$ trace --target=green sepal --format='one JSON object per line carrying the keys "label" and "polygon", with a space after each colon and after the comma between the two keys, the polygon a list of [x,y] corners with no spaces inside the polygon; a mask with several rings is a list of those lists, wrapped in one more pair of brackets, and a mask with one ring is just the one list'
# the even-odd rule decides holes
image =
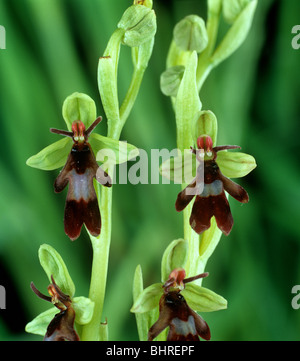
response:
{"label": "green sepal", "polygon": [[75,292],[75,286],[71,278],[67,268],[62,258],[59,254],[54,248],[46,244],[40,245],[39,252],[38,252],[40,263],[48,277],[51,284],[52,282],[51,277],[52,275],[55,282],[62,291],[64,293],[72,298]]}
{"label": "green sepal", "polygon": [[[26,325],[25,330],[26,332],[39,335],[44,336],[51,321],[59,311],[56,307],[51,307],[51,308],[41,313]],[[93,314],[94,307],[94,303],[89,298],[83,297],[75,297],[72,301],[72,306],[75,312],[75,322],[80,325],[84,325],[90,322]]]}
{"label": "green sepal", "polygon": [[163,94],[167,96],[171,96],[176,97],[178,92],[179,87],[184,73],[185,67],[183,66],[174,66],[169,68],[161,74],[160,81],[160,87]]}
{"label": "green sepal", "polygon": [[195,127],[195,132],[194,134],[195,144],[198,137],[205,134],[210,136],[212,138],[213,144],[215,147],[217,140],[217,134],[218,126],[217,119],[215,115],[212,111],[206,110],[200,112],[197,119],[196,118]]}
{"label": "green sepal", "polygon": [[203,312],[209,312],[216,311],[227,308],[227,301],[223,297],[208,289],[204,287],[199,286],[193,283],[190,283],[186,285],[185,289],[181,291],[182,294],[186,300],[190,308],[196,311]]}
{"label": "green sepal", "polygon": [[173,181],[177,184],[190,184],[195,177],[197,169],[200,163],[197,160],[195,154],[192,153],[190,149],[185,149],[183,156],[179,155],[175,157],[172,157],[163,162],[160,166],[160,174],[164,177]]}
{"label": "green sepal", "polygon": [[88,324],[91,320],[93,315],[94,307],[94,302],[89,299],[89,298],[81,296],[77,297],[72,298],[72,307],[74,308],[75,314],[75,322],[81,325],[83,325]]}
{"label": "green sepal", "polygon": [[156,283],[149,286],[142,291],[137,298],[134,303],[130,311],[134,313],[142,313],[150,311],[157,307],[159,303],[159,301],[163,293],[162,283]]}
{"label": "green sepal", "polygon": [[219,151],[217,157],[217,162],[222,174],[229,178],[238,178],[243,177],[250,173],[254,169],[255,169],[257,165],[254,157],[248,154],[243,153],[239,152]]}
{"label": "green sepal", "polygon": [[25,330],[26,332],[34,334],[43,336],[46,334],[47,328],[54,316],[59,313],[59,310],[55,307],[53,307],[41,313],[26,325]]}
{"label": "green sepal", "polygon": [[188,242],[183,239],[179,239],[172,241],[166,249],[164,253],[162,258],[161,271],[162,283],[166,282],[170,274],[174,269],[179,268],[184,268],[187,261],[188,251]]}
{"label": "green sepal", "polygon": [[57,169],[63,167],[66,162],[68,155],[70,152],[73,144],[72,139],[68,137],[64,137],[64,138],[51,144],[43,149],[38,153],[34,155],[27,159],[26,164],[29,166],[43,170],[52,170]]}
{"label": "green sepal", "polygon": [[84,123],[85,127],[87,128],[94,122],[97,117],[96,106],[94,100],[86,94],[82,93],[75,92],[66,98],[63,104],[62,110],[62,114],[67,126],[68,130],[71,131],[73,121],[80,120]]}
{"label": "green sepal", "polygon": [[[106,137],[102,135],[94,133],[90,136],[89,140],[93,150],[96,156],[96,160],[100,162],[106,161],[113,164],[120,164],[128,161],[135,158],[139,155],[139,149],[133,145],[123,141],[119,141],[111,138]],[[109,159],[105,160],[104,157],[109,157]]]}

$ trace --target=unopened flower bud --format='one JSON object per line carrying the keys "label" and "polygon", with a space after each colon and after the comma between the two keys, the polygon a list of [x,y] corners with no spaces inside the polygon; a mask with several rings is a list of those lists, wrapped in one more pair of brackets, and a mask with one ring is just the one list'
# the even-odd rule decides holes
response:
{"label": "unopened flower bud", "polygon": [[131,47],[135,47],[139,46],[145,42],[151,40],[154,36],[156,32],[156,17],[154,11],[143,5],[132,5],[125,11],[119,23],[118,24],[118,28],[123,29],[124,31],[123,43]]}
{"label": "unopened flower bud", "polygon": [[196,15],[189,15],[183,19],[175,26],[173,36],[174,36],[174,40],[176,44],[181,50],[188,51],[195,51],[198,53],[202,52],[207,46],[208,42],[208,37],[206,28],[204,20],[200,17]]}

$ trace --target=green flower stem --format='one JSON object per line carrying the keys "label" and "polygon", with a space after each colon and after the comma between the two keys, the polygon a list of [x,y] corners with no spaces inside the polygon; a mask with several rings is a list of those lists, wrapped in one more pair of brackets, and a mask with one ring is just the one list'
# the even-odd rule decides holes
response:
{"label": "green flower stem", "polygon": [[121,124],[124,124],[132,108],[137,96],[143,77],[145,69],[139,68],[135,69],[130,86],[123,102],[120,109],[120,116]]}
{"label": "green flower stem", "polygon": [[[102,224],[101,229],[101,233],[99,237],[94,237],[90,236],[93,249],[93,257],[91,279],[89,297],[95,304],[93,316],[90,323],[83,327],[82,336],[81,340],[95,340],[93,341],[101,340],[105,340],[105,336],[101,325],[101,321],[105,295],[109,253],[111,237],[111,221],[112,199],[112,188],[102,187],[101,192],[100,206],[101,212],[101,218]],[[100,186],[98,183],[97,193],[99,194]]]}
{"label": "green flower stem", "polygon": [[[82,333],[82,340],[107,340],[107,327],[101,326],[103,308],[105,297],[108,263],[111,239],[112,223],[111,219],[112,215],[112,200],[113,188],[102,187],[98,183],[97,188],[97,193],[100,194],[100,201],[99,205],[101,212],[102,223],[100,236],[95,238],[90,235],[93,249],[93,258],[91,279],[89,297],[95,304],[94,313],[91,322],[84,327]],[[114,93],[115,100],[113,104],[110,103],[111,99],[108,99],[106,106],[103,104],[107,115],[114,114],[110,119],[107,136],[112,139],[119,140],[123,128],[137,97],[148,61],[147,56],[144,62],[140,60],[135,66],[130,85],[124,100],[118,112],[116,108],[116,93]],[[117,66],[119,55],[119,50],[112,56],[113,64]],[[106,88],[103,85],[100,89],[101,100],[107,99],[107,94],[103,94]],[[148,55],[150,55],[154,43],[150,42]],[[120,32],[116,31],[114,36],[120,41]],[[117,78],[112,85],[117,86]],[[106,49],[105,55],[108,56],[109,54]],[[102,78],[105,82],[105,77]]]}
{"label": "green flower stem", "polygon": [[214,50],[218,33],[219,25],[221,10],[221,3],[220,6],[216,6],[214,9],[210,8],[208,10],[207,28],[208,40],[208,44],[205,50],[199,55],[197,71],[197,85],[199,91],[213,68],[213,65],[211,61],[211,56]]}

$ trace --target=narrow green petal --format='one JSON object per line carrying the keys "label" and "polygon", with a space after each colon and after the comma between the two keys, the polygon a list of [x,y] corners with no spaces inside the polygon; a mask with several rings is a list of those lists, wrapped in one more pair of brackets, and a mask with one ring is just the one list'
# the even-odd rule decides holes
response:
{"label": "narrow green petal", "polygon": [[66,137],[48,146],[35,155],[30,157],[26,162],[27,165],[36,168],[43,170],[52,170],[63,167],[66,162],[69,153],[71,152],[72,142],[71,138],[66,138]]}
{"label": "narrow green petal", "polygon": [[229,178],[238,178],[243,177],[250,173],[254,169],[257,167],[256,162],[254,157],[250,155],[240,152],[235,152],[219,151],[217,157],[217,162],[223,175]]}
{"label": "narrow green petal", "polygon": [[208,289],[191,283],[186,285],[186,288],[182,291],[182,295],[184,296],[188,304],[193,310],[201,312],[210,312],[228,308],[227,307],[227,301],[223,297]]}

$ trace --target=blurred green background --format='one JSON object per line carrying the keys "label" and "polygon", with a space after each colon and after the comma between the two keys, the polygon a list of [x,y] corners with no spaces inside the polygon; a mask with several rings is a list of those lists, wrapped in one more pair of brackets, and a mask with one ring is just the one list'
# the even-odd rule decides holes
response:
{"label": "blurred green background", "polygon": [[[300,340],[300,312],[291,308],[292,287],[300,283],[300,179],[299,162],[300,76],[299,72],[300,52],[292,48],[292,27],[300,22],[300,2],[293,0],[260,0],[251,31],[244,45],[210,75],[200,94],[204,109],[211,109],[217,116],[219,123],[219,144],[241,144],[243,151],[255,156],[259,167],[240,182],[250,194],[250,203],[242,207],[238,202],[230,200],[235,224],[230,236],[223,238],[206,266],[211,275],[202,284],[228,299],[228,310],[202,315],[210,326],[213,340]],[[66,193],[54,194],[53,183],[59,171],[45,172],[27,167],[25,163],[27,158],[59,138],[49,132],[49,127],[64,128],[61,110],[64,99],[75,91],[87,93],[96,101],[99,115],[103,113],[98,93],[96,78],[97,63],[124,10],[132,3],[128,0],[0,0],[0,24],[6,28],[6,50],[0,50],[0,262],[0,283],[6,288],[7,310],[0,310],[0,340],[38,340],[42,338],[24,333],[25,324],[49,306],[34,295],[29,286],[31,281],[44,293],[49,282],[39,264],[37,253],[40,244],[47,243],[53,246],[62,256],[76,285],[76,296],[88,295],[91,258],[91,246],[85,231],[73,244],[65,235],[63,229],[63,212]],[[113,208],[113,227],[105,309],[111,340],[138,340],[134,316],[129,311],[132,304],[132,280],[136,264],[142,265],[145,287],[160,280],[160,262],[164,250],[172,240],[182,237],[182,215],[175,212],[174,205],[179,185],[128,185],[114,185]],[[174,26],[184,15],[197,14],[206,18],[206,0],[154,0],[158,26],[154,51],[135,106],[120,138],[146,150],[176,147],[174,116],[169,99],[159,91],[159,78],[165,67],[165,61]],[[132,69],[129,49],[122,47],[119,74],[120,99],[125,95]],[[104,121],[99,127],[99,131],[106,134]]]}

